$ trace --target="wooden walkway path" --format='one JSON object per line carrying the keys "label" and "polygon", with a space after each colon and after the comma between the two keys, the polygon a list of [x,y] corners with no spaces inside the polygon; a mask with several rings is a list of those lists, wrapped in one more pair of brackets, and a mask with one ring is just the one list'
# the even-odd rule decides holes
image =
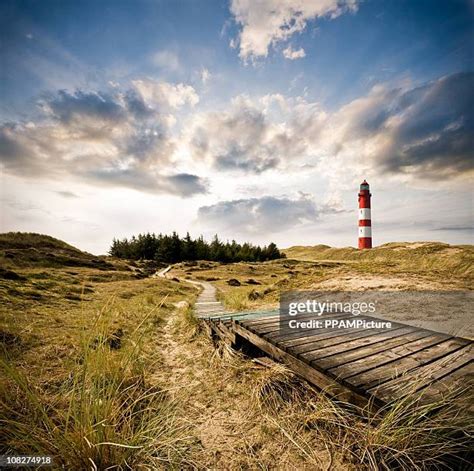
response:
{"label": "wooden walkway path", "polygon": [[[210,333],[235,346],[245,340],[274,359],[283,363],[300,376],[337,399],[364,407],[369,404],[379,407],[414,393],[423,393],[419,402],[426,403],[439,400],[442,396],[456,388],[462,387],[464,392],[474,385],[474,358],[473,341],[399,323],[392,322],[392,329],[339,329],[323,328],[301,331],[280,329],[278,310],[253,312],[229,313],[216,298],[215,288],[208,282],[193,282],[204,287],[196,304],[196,315],[203,319]],[[353,317],[349,314],[338,314],[330,316],[342,319]],[[368,316],[357,316],[369,320],[375,319]]]}

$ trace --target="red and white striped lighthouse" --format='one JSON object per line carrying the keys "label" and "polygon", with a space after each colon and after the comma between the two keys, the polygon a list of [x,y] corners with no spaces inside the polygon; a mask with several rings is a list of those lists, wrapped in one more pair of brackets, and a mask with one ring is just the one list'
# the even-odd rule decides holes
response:
{"label": "red and white striped lighthouse", "polygon": [[359,208],[359,224],[358,231],[359,229],[358,249],[367,249],[372,248],[371,212],[371,206],[370,202],[371,196],[369,185],[364,179],[360,186],[360,190],[358,194]]}

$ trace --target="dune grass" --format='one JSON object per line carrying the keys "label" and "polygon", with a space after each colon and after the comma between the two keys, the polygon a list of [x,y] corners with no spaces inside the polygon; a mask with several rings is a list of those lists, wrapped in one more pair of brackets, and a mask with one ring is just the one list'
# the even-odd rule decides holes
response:
{"label": "dune grass", "polygon": [[[416,394],[388,406],[382,413],[372,414],[333,400],[304,382],[280,364],[264,367],[224,345],[217,347],[206,337],[190,306],[197,295],[193,286],[164,279],[140,279],[131,268],[118,264],[108,270],[101,266],[60,266],[31,265],[21,258],[18,267],[10,257],[7,264],[19,277],[0,278],[0,344],[0,445],[2,453],[52,454],[56,468],[73,469],[207,469],[390,470],[467,469],[473,428],[468,415],[458,413],[454,392],[436,404],[419,405]],[[178,276],[213,277],[224,301],[237,310],[260,307],[277,301],[280,289],[300,288],[335,275],[347,275],[347,264],[336,260],[315,262],[286,260],[259,264],[198,264],[194,267],[178,266]],[[230,286],[226,281],[235,277],[242,286]]]}
{"label": "dune grass", "polygon": [[418,274],[423,273],[428,276],[439,277],[445,274],[458,279],[467,283],[474,281],[474,245],[453,245],[437,242],[424,242],[406,243],[390,243],[375,247],[370,250],[358,250],[352,247],[340,248],[335,248],[323,245],[309,246],[294,246],[283,251],[288,258],[303,261],[338,261],[345,262],[352,269],[370,273],[391,273],[396,274],[405,273]]}
{"label": "dune grass", "polygon": [[[409,395],[388,405],[374,413],[331,399],[322,392],[317,391],[299,379],[290,371],[280,364],[274,364],[258,378],[253,389],[253,398],[263,414],[283,435],[287,436],[316,469],[324,469],[320,454],[314,454],[314,447],[317,440],[325,444],[330,458],[328,469],[332,466],[333,457],[337,454],[343,462],[355,465],[357,469],[380,470],[415,470],[446,469],[469,470],[473,449],[472,437],[474,426],[473,419],[464,413],[457,402],[458,390],[452,390],[437,402],[421,403],[422,393]],[[474,400],[472,393],[466,402]]]}
{"label": "dune grass", "polygon": [[177,419],[175,399],[169,395],[169,384],[156,381],[154,377],[160,358],[153,346],[157,330],[174,309],[173,303],[185,299],[192,301],[196,293],[195,288],[164,279],[136,279],[130,271],[113,270],[105,271],[87,267],[39,268],[26,268],[22,265],[15,268],[22,279],[0,279],[0,289],[4,294],[0,308],[0,446],[2,453],[53,455],[55,467],[69,469],[135,469],[142,465],[153,469],[172,467],[187,461],[184,452],[188,445],[187,422]]}
{"label": "dune grass", "polygon": [[220,291],[219,295],[219,299],[223,301],[225,307],[232,311],[243,311],[249,309],[251,303],[248,297],[248,290],[241,290],[232,290],[223,294]]}
{"label": "dune grass", "polygon": [[186,439],[186,427],[175,420],[176,406],[168,397],[166,390],[148,384],[145,364],[143,360],[142,343],[146,336],[147,324],[155,309],[151,309],[128,337],[126,343],[118,349],[112,349],[108,335],[110,331],[112,318],[104,307],[93,321],[92,325],[83,335],[81,348],[75,364],[68,377],[53,396],[31,382],[26,372],[12,365],[5,354],[0,363],[2,370],[15,394],[2,391],[0,402],[3,412],[0,423],[2,443],[7,444],[7,451],[26,454],[53,455],[55,467],[63,466],[67,469],[133,469],[136,464],[171,464],[184,461],[182,454]]}
{"label": "dune grass", "polygon": [[[185,293],[192,302],[193,290],[167,280],[113,281],[105,292],[110,294],[113,285],[120,285],[119,293],[129,293],[136,287],[134,296],[103,298],[82,302],[83,315],[76,341],[52,369],[38,364],[47,358],[38,346],[32,347],[38,360],[4,352],[2,362],[3,388],[0,392],[2,452],[53,454],[56,465],[71,469],[272,469],[398,469],[409,470],[448,469],[453,456],[467,452],[471,430],[456,414],[450,414],[438,404],[416,408],[416,404],[404,401],[392,405],[382,414],[371,415],[330,399],[301,380],[282,365],[263,367],[228,347],[215,348],[204,334],[190,307],[183,304],[178,310],[171,305]],[[125,332],[119,344],[115,343],[119,327]],[[458,459],[453,466],[461,470],[464,463]],[[69,330],[61,323],[59,330],[65,333]],[[95,297],[102,292],[96,284]],[[62,343],[56,334],[56,344]]]}

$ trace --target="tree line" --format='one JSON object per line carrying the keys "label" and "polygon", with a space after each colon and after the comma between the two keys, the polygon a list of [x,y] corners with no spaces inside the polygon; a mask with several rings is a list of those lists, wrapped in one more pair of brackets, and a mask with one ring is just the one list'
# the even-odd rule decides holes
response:
{"label": "tree line", "polygon": [[223,263],[244,261],[253,262],[261,262],[285,257],[274,243],[262,247],[248,243],[239,244],[235,240],[223,242],[216,235],[210,243],[204,240],[202,236],[194,240],[188,233],[183,239],[174,231],[171,235],[140,234],[129,239],[125,238],[121,240],[114,238],[109,251],[110,255],[120,258],[136,260],[142,259],[153,260],[168,263],[176,263],[184,261],[203,260],[225,262]]}

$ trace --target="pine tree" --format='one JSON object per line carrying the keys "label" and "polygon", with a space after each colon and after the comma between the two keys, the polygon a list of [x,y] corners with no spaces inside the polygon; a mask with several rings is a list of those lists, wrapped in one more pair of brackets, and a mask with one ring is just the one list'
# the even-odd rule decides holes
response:
{"label": "pine tree", "polygon": [[202,235],[194,241],[188,232],[182,240],[177,233],[173,232],[170,236],[161,234],[157,235],[148,233],[133,236],[129,239],[125,238],[121,240],[114,238],[108,253],[118,258],[155,260],[167,263],[175,263],[186,260],[211,260],[225,263],[243,261],[264,261],[284,257],[273,242],[266,247],[255,246],[249,243],[239,244],[234,240],[223,243],[216,234],[210,244],[205,241]]}

